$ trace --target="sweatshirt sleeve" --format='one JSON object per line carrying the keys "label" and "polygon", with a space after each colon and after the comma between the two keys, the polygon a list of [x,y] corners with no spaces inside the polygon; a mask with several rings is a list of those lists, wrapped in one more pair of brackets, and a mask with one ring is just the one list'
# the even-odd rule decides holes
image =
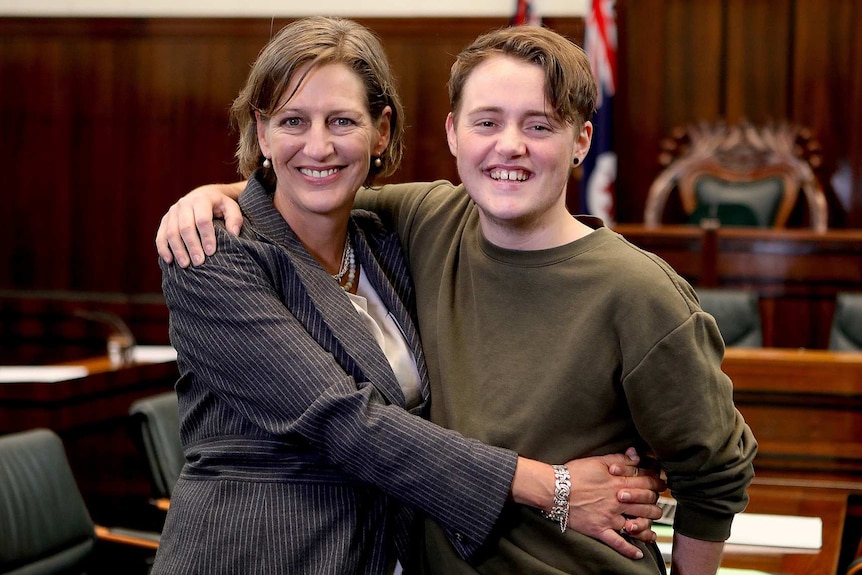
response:
{"label": "sweatshirt sleeve", "polygon": [[748,501],[746,490],[754,475],[753,462],[757,447],[753,434],[734,404],[732,381],[720,370],[724,345],[714,319],[703,311],[695,310],[687,320],[658,341],[624,380],[625,391],[636,426],[661,463],[673,496],[678,502],[674,529],[692,538],[711,541],[723,541],[728,537],[734,514],[743,511]]}

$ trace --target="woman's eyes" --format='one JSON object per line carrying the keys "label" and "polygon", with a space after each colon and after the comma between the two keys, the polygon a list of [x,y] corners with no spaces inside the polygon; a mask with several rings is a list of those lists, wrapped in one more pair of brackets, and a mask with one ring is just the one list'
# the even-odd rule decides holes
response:
{"label": "woman's eyes", "polygon": [[[307,124],[306,120],[300,117],[287,117],[282,119],[280,123],[283,126],[293,128],[301,127]],[[356,121],[350,118],[344,117],[339,117],[329,120],[329,124],[335,127],[350,127],[356,125]]]}

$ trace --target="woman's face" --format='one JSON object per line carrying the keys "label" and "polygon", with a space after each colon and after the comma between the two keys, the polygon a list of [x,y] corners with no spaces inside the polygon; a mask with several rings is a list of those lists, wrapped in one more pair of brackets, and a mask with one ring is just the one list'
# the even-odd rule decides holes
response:
{"label": "woman's face", "polygon": [[[275,205],[291,226],[302,228],[302,222],[314,222],[317,216],[328,217],[349,214],[356,192],[366,179],[372,155],[381,155],[389,142],[389,118],[392,111],[387,107],[379,121],[374,122],[369,113],[363,84],[357,74],[343,64],[327,64],[311,68],[307,65],[297,70],[285,92],[284,99],[293,94],[289,101],[285,101],[270,119],[264,120],[258,115],[257,127],[259,143],[264,156],[270,159],[277,178]],[[301,78],[303,84],[294,92]]]}

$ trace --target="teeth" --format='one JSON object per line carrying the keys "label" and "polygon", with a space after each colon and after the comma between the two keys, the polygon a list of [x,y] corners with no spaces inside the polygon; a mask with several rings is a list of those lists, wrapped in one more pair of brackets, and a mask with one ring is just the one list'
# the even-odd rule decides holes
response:
{"label": "teeth", "polygon": [[335,167],[327,170],[314,170],[302,168],[301,167],[300,172],[304,175],[315,178],[323,178],[332,175],[338,171]]}
{"label": "teeth", "polygon": [[524,181],[528,179],[528,175],[525,171],[519,170],[492,170],[490,174],[491,178],[497,180]]}

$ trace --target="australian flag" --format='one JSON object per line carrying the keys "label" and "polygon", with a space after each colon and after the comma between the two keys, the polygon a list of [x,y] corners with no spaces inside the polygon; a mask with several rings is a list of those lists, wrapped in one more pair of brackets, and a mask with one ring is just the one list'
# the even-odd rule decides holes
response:
{"label": "australian flag", "polygon": [[617,32],[614,8],[615,0],[593,0],[585,29],[585,50],[589,58],[598,86],[597,110],[592,120],[594,127],[591,149],[584,160],[580,211],[600,217],[609,225],[615,222],[615,195],[614,191],[617,171],[617,160],[614,146],[612,113],[617,74]]}
{"label": "australian flag", "polygon": [[541,19],[533,10],[531,0],[517,0],[516,11],[509,24],[515,26],[528,24],[533,25],[541,25]]}

